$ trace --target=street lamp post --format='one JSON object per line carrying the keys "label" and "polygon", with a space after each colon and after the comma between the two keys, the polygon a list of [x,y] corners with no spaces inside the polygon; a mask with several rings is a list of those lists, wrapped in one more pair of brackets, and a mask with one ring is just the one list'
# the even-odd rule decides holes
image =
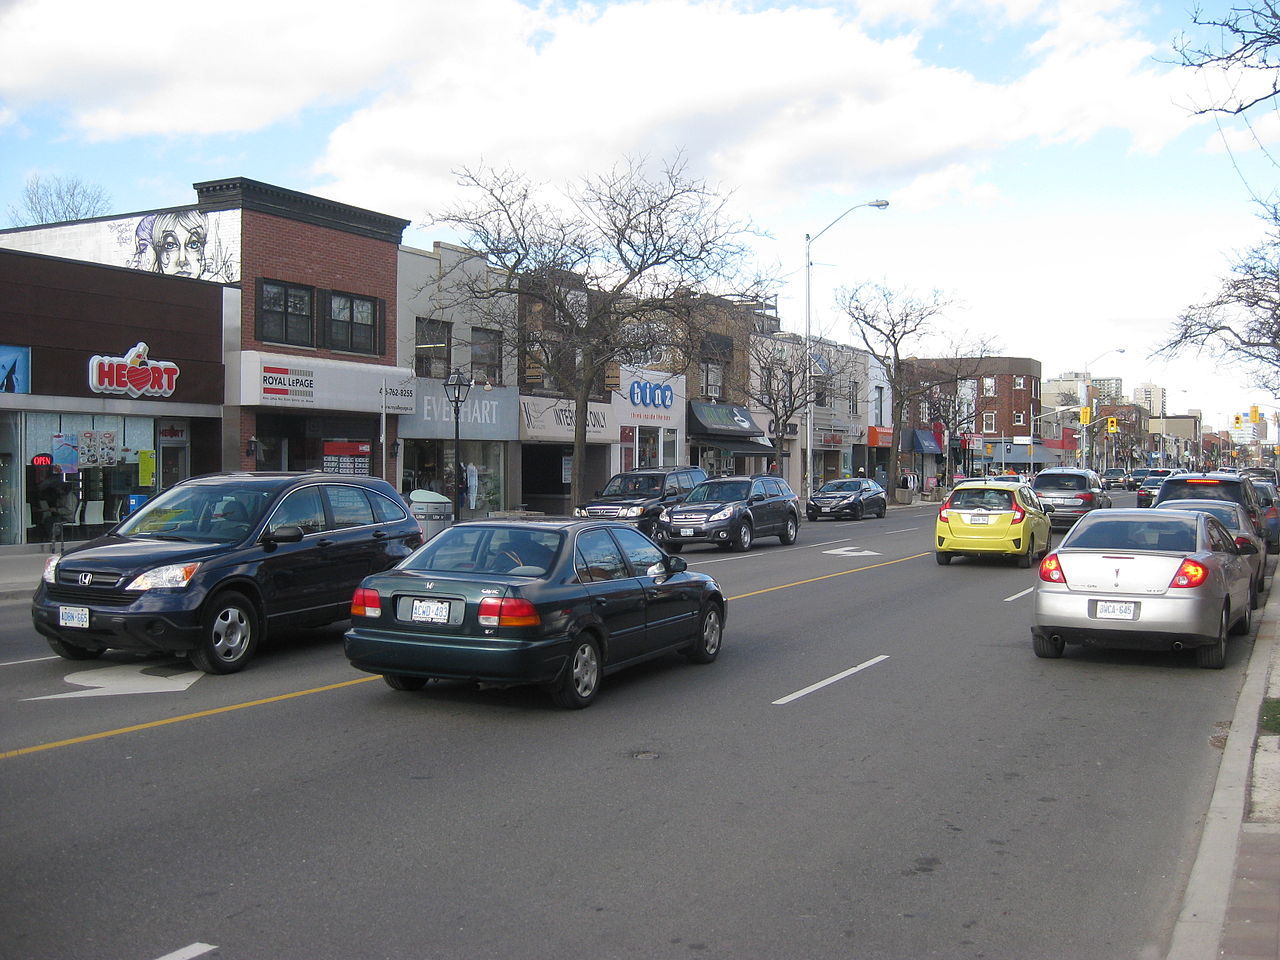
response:
{"label": "street lamp post", "polygon": [[455,458],[454,479],[456,507],[455,522],[462,520],[463,488],[463,470],[460,449],[460,409],[466,400],[472,385],[471,379],[456,366],[444,383],[444,391],[448,400],[453,407],[454,421],[454,454]]}
{"label": "street lamp post", "polygon": [[806,443],[803,480],[807,489],[807,494],[812,495],[815,488],[813,473],[812,449],[813,443],[813,411],[811,320],[811,258],[810,254],[812,242],[854,210],[864,207],[887,208],[889,204],[885,199],[854,205],[843,212],[814,235],[805,234],[805,288],[804,303],[805,333],[804,338],[805,346],[806,436]]}
{"label": "street lamp post", "polygon": [[1100,359],[1112,353],[1126,353],[1125,348],[1111,348],[1098,355],[1086,364],[1084,369],[1085,381],[1084,393],[1081,406],[1089,406],[1091,410],[1090,423],[1082,426],[1083,448],[1083,462],[1082,466],[1086,469],[1090,469],[1090,451],[1089,436],[1092,425],[1092,401],[1089,394],[1092,384],[1089,368]]}

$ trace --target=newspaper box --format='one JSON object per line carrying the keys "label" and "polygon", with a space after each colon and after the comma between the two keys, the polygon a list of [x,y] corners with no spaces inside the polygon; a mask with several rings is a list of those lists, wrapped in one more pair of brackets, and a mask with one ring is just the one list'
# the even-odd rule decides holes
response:
{"label": "newspaper box", "polygon": [[434,491],[420,489],[410,492],[409,499],[412,516],[417,520],[425,540],[429,540],[453,523],[453,504],[449,498]]}

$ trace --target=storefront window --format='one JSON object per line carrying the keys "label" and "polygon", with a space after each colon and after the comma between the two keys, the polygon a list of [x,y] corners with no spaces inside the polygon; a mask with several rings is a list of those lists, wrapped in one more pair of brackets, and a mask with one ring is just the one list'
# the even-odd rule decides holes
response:
{"label": "storefront window", "polygon": [[663,444],[662,465],[668,466],[681,465],[681,460],[678,454],[678,432],[674,429],[663,429]]}
{"label": "storefront window", "polygon": [[9,545],[22,543],[25,529],[30,523],[26,518],[27,511],[21,494],[23,453],[19,428],[20,414],[0,414],[0,544]]}
{"label": "storefront window", "polygon": [[636,464],[640,467],[655,467],[659,465],[659,445],[660,429],[656,427],[646,427],[642,426],[637,428],[638,455]]}
{"label": "storefront window", "polygon": [[[462,440],[461,445],[462,519],[483,518],[491,512],[507,509],[505,497],[505,444],[501,442]],[[455,476],[457,471],[452,440],[407,440],[402,457],[403,473],[401,491],[406,498],[413,489],[431,490],[447,497],[456,504],[458,488]]]}

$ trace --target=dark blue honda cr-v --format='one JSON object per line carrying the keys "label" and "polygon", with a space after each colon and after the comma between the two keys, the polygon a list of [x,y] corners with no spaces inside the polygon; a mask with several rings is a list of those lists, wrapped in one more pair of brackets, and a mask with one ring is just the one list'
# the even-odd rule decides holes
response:
{"label": "dark blue honda cr-v", "polygon": [[420,528],[390,483],[374,478],[311,473],[223,473],[188,479],[164,491],[104,536],[50,558],[32,602],[33,624],[59,656],[74,660],[93,659],[109,648],[188,654],[195,667],[210,673],[229,673],[242,669],[269,628],[277,624],[316,625],[348,618],[353,590],[364,577],[390,568],[421,544]]}

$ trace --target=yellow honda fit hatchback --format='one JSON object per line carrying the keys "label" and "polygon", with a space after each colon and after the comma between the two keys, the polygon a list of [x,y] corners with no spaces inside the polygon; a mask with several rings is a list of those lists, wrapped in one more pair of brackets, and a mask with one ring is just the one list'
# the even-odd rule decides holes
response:
{"label": "yellow honda fit hatchback", "polygon": [[966,480],[954,490],[940,509],[936,523],[936,559],[938,564],[947,565],[955,555],[1001,555],[1017,557],[1020,567],[1030,567],[1032,560],[1041,558],[1049,551],[1051,534],[1049,514],[1053,509],[1051,505],[1042,504],[1030,486],[1020,479]]}

